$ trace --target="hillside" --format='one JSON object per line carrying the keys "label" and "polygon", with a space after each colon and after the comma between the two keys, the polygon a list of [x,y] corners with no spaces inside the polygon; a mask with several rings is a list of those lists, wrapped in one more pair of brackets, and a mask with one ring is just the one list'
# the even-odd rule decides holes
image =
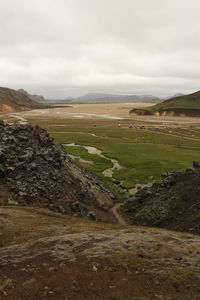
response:
{"label": "hillside", "polygon": [[40,95],[35,95],[29,94],[26,90],[22,89],[20,89],[17,91],[27,96],[32,100],[40,103],[44,103],[48,101],[42,96]]}
{"label": "hillside", "polygon": [[160,115],[191,116],[200,116],[200,91],[199,91],[192,94],[175,97],[164,101],[153,106],[149,107],[146,109],[131,109],[130,114],[150,115],[155,114]]}
{"label": "hillside", "polygon": [[4,113],[11,112],[19,111],[28,110],[41,107],[41,105],[37,103],[37,102],[30,99],[27,95],[13,89],[6,88],[0,87],[0,113]]}
{"label": "hillside", "polygon": [[190,232],[200,234],[200,202],[199,198],[200,188],[200,163],[194,161],[193,168],[189,168],[183,171],[174,172],[163,174],[161,183],[154,183],[152,187],[143,189],[137,192],[134,197],[126,202],[123,207],[123,213],[129,223],[129,224],[149,226],[165,228],[172,230]]}
{"label": "hillside", "polygon": [[55,145],[51,136],[44,130],[37,126],[12,124],[14,125],[6,125],[1,121],[0,129],[0,205],[14,204],[19,205],[43,207],[66,214],[74,215],[96,220],[115,222],[115,219],[108,209],[113,206],[115,198],[108,188],[93,174],[80,167],[75,164],[59,145]]}

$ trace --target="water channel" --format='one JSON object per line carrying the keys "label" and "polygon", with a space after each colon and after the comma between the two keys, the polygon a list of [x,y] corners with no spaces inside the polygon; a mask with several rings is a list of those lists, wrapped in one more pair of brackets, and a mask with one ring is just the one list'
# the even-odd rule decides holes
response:
{"label": "water channel", "polygon": [[[111,178],[114,184],[117,184],[118,188],[123,192],[127,192],[129,196],[134,195],[137,191],[138,189],[146,187],[151,187],[154,182],[150,182],[146,184],[136,184],[134,188],[127,189],[123,188],[123,181],[119,181],[114,178],[113,175],[113,171],[121,169],[126,167],[122,166],[118,161],[118,160],[110,158],[104,155],[102,150],[92,146],[88,146],[76,144],[75,143],[71,143],[69,144],[63,144],[63,146],[78,147],[82,147],[87,150],[89,154],[98,155],[103,158],[112,162],[113,166],[110,168],[104,170],[103,173],[104,176],[107,177]],[[81,156],[69,155],[72,159],[74,159],[78,158],[80,161],[81,162],[89,164],[94,164],[94,162],[89,160],[86,160],[80,157]]]}

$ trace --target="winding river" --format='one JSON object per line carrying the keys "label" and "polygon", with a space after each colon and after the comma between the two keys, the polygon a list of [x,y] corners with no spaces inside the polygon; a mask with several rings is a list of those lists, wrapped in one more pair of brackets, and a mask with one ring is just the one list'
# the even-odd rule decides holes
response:
{"label": "winding river", "polygon": [[[112,179],[114,183],[118,185],[118,188],[120,188],[122,192],[126,192],[130,195],[133,195],[137,192],[138,188],[149,187],[154,183],[152,182],[145,184],[136,184],[134,188],[127,189],[123,188],[123,181],[119,181],[114,178],[113,176],[113,172],[116,170],[118,170],[124,168],[118,161],[118,160],[110,158],[104,155],[102,150],[92,146],[88,146],[76,144],[75,143],[71,143],[69,144],[63,144],[63,146],[78,147],[82,147],[87,150],[89,154],[98,155],[103,158],[112,162],[113,166],[110,168],[106,169],[103,171],[103,175]],[[80,161],[81,162],[90,164],[94,164],[94,162],[89,160],[86,160],[80,157],[81,156],[69,155],[72,159],[74,159],[78,158]]]}

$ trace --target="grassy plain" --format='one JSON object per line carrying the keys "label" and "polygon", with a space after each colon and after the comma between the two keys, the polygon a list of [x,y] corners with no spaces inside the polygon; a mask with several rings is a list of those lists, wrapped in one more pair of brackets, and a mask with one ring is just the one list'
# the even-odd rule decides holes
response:
{"label": "grassy plain", "polygon": [[113,120],[97,119],[93,120],[89,119],[37,119],[32,119],[31,122],[35,124],[37,123],[47,130],[55,139],[56,143],[64,144],[73,143],[81,146],[77,147],[67,146],[66,151],[70,154],[72,154],[93,162],[93,164],[84,163],[77,160],[77,162],[94,172],[113,187],[112,180],[101,173],[106,169],[112,166],[111,161],[105,159],[96,155],[88,153],[81,145],[92,146],[102,150],[104,156],[118,160],[118,161],[123,168],[114,171],[113,176],[116,181],[122,181],[122,188],[132,188],[137,183],[146,183],[152,181],[153,179],[158,180],[163,172],[182,169],[186,168],[191,166],[193,160],[200,160],[200,128],[180,127],[169,129],[164,128],[159,130],[153,130],[129,128],[129,124],[141,125],[141,122],[134,122],[130,120],[120,120],[120,128],[117,120]]}

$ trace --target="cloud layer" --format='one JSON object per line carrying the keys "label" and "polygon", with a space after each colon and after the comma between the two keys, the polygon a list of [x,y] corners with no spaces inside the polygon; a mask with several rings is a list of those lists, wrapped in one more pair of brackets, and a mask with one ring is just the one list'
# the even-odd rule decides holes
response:
{"label": "cloud layer", "polygon": [[1,0],[0,5],[0,55],[1,85],[16,88],[24,88],[33,93],[40,93],[51,98],[60,98],[72,95],[76,95],[91,91],[164,95],[179,92],[190,92],[200,89],[200,21],[199,16],[200,4],[198,0],[185,1],[181,0],[162,1],[158,0],[43,0],[28,1],[24,0]]}

